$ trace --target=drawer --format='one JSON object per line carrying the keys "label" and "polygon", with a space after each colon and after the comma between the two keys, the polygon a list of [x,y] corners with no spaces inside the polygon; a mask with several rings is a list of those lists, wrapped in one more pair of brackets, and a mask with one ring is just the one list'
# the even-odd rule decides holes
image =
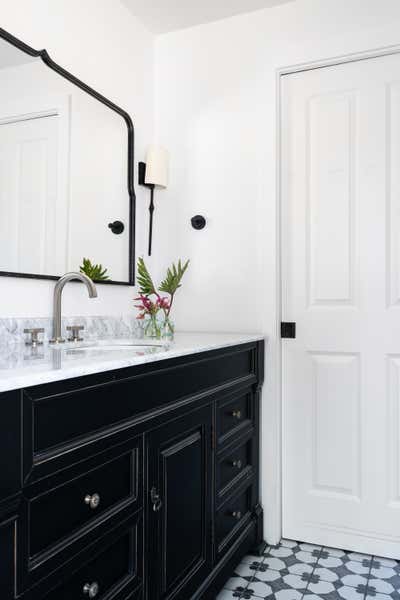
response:
{"label": "drawer", "polygon": [[251,487],[248,487],[237,495],[231,498],[217,511],[216,524],[216,532],[218,549],[218,553],[221,554],[225,548],[235,535],[240,533],[243,526],[249,521],[251,514]]}
{"label": "drawer", "polygon": [[[255,356],[257,344],[249,344],[223,351],[208,352],[201,355],[185,358],[185,364],[179,364],[178,360],[163,361],[161,366],[147,365],[106,373],[110,380],[100,384],[96,383],[100,376],[90,376],[57,384],[48,384],[23,390],[24,406],[24,439],[27,450],[26,461],[33,459],[33,467],[37,458],[41,461],[53,458],[65,447],[71,450],[80,446],[85,441],[95,440],[102,431],[112,431],[117,427],[126,427],[155,409],[165,407],[196,394],[243,381],[251,385],[257,381]],[[26,464],[24,469],[29,470],[30,465]]]}
{"label": "drawer", "polygon": [[230,448],[219,456],[217,462],[217,491],[219,498],[231,490],[234,485],[239,483],[253,472],[252,457],[253,440],[250,438],[238,445]]}
{"label": "drawer", "polygon": [[103,463],[79,476],[37,496],[28,501],[29,529],[30,546],[27,552],[31,558],[51,549],[54,545],[69,537],[79,535],[81,529],[85,530],[128,503],[135,503],[138,499],[138,488],[139,462],[141,458],[141,447],[136,440],[136,446],[131,448],[129,452]]}
{"label": "drawer", "polygon": [[79,566],[68,576],[62,576],[58,578],[56,587],[46,594],[43,587],[34,589],[32,596],[33,600],[85,600],[91,598],[113,600],[124,600],[128,598],[137,598],[136,592],[143,583],[143,555],[142,532],[142,522],[140,518],[136,523],[120,527],[98,545],[98,550],[94,551],[87,561],[77,558],[74,564]]}
{"label": "drawer", "polygon": [[231,395],[219,400],[217,411],[217,428],[218,444],[221,445],[239,434],[247,428],[252,427],[253,417],[253,412],[252,391],[246,390]]}

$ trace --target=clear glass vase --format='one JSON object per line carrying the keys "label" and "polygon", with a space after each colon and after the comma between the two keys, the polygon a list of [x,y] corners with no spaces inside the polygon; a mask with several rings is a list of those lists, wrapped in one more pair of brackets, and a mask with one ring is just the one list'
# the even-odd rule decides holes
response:
{"label": "clear glass vase", "polygon": [[144,333],[144,337],[152,339],[162,339],[163,323],[158,320],[156,315],[154,315],[145,319],[143,329]]}
{"label": "clear glass vase", "polygon": [[166,340],[172,341],[174,338],[175,330],[175,326],[173,322],[169,316],[165,316],[162,326],[162,338]]}

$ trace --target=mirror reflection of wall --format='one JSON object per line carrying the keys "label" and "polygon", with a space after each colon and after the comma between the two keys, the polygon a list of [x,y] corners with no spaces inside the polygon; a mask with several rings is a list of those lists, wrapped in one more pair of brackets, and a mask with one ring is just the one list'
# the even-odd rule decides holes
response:
{"label": "mirror reflection of wall", "polygon": [[[120,116],[51,70],[38,58],[32,58],[3,40],[0,41],[0,271],[19,273],[58,276],[70,270],[79,270],[84,257],[107,268],[109,277],[114,281],[127,281],[129,276],[129,235],[128,231],[129,199],[127,188],[127,128]],[[107,224],[116,220],[122,221],[126,227],[121,235],[114,235]]]}

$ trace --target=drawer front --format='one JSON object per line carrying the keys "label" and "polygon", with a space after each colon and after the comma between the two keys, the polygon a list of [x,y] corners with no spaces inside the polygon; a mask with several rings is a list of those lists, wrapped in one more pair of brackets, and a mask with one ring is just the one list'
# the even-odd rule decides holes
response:
{"label": "drawer front", "polygon": [[218,444],[221,445],[235,437],[247,428],[251,427],[253,420],[253,413],[252,392],[247,390],[227,397],[218,401],[217,418],[217,426]]}
{"label": "drawer front", "polygon": [[94,379],[86,378],[60,384],[50,384],[24,390],[25,441],[27,445],[34,443],[30,451],[35,459],[38,455],[42,461],[49,454],[57,454],[65,445],[70,449],[81,444],[82,440],[95,439],[100,432],[124,423],[128,423],[157,408],[165,407],[170,403],[182,400],[192,395],[235,382],[245,382],[250,385],[257,381],[255,357],[257,346],[251,344],[188,358],[184,364],[177,364],[173,361],[166,361],[165,366],[150,367],[146,365],[125,370],[118,376],[126,378],[118,381],[116,375],[109,374],[113,379],[100,385],[89,384]]}
{"label": "drawer front", "polygon": [[219,556],[229,544],[234,536],[239,534],[243,526],[249,521],[251,514],[251,487],[248,487],[237,495],[227,501],[217,512],[216,527],[218,550]]}
{"label": "drawer front", "polygon": [[135,502],[138,494],[138,474],[140,455],[140,449],[138,445],[125,454],[107,462],[60,486],[31,500],[29,506],[30,545],[29,556],[34,557],[69,536],[79,533],[79,529],[92,524],[98,519],[104,517],[108,512],[129,501]]}
{"label": "drawer front", "polygon": [[219,456],[217,466],[217,491],[219,499],[247,476],[251,475],[253,470],[252,459],[252,439],[249,439],[238,445]]}
{"label": "drawer front", "polygon": [[33,596],[34,600],[74,600],[94,598],[98,600],[106,599],[123,599],[136,597],[135,591],[142,585],[143,553],[142,536],[141,532],[142,524],[140,520],[134,524],[118,530],[105,541],[99,544],[99,550],[85,563],[80,562],[79,567],[71,576],[62,579],[62,583],[60,583],[47,594],[35,589]]}

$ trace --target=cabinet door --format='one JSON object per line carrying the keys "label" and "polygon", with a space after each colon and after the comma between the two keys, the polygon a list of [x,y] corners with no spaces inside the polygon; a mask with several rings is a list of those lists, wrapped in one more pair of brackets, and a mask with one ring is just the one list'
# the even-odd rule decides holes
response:
{"label": "cabinet door", "polygon": [[192,412],[157,429],[149,435],[148,528],[150,537],[149,576],[150,597],[152,600],[171,599],[187,600],[199,586],[211,569],[212,557],[211,523],[212,505],[212,440],[211,435],[212,407],[209,406]]}

